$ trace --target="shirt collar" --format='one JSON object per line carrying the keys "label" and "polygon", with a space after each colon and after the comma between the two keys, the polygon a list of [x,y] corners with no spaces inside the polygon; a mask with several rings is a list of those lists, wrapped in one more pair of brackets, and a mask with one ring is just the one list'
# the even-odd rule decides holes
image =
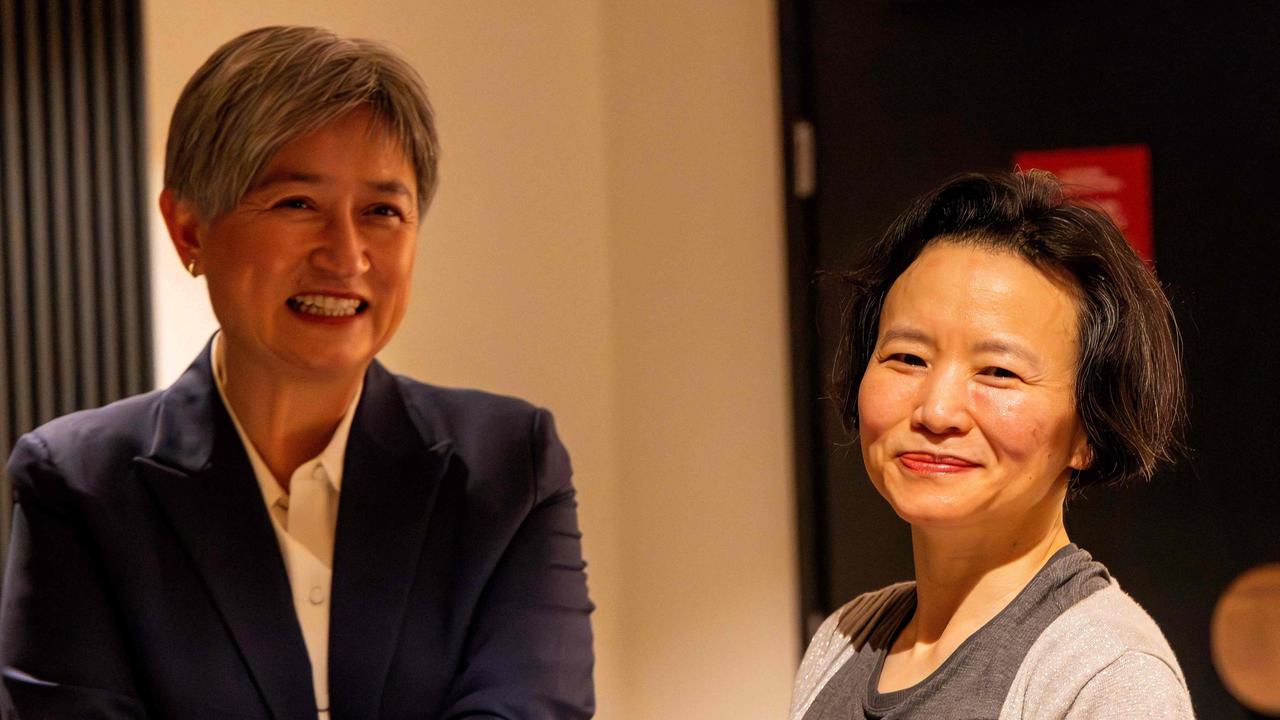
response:
{"label": "shirt collar", "polygon": [[[268,507],[272,507],[287,495],[273,475],[247,435],[225,393],[226,369],[220,349],[220,331],[212,338],[211,357],[214,380],[220,397],[246,450]],[[324,469],[325,475],[335,492],[340,492],[346,448],[356,409],[363,391],[363,382],[352,399],[329,442],[319,455],[303,463],[298,470],[308,472],[316,463]]]}

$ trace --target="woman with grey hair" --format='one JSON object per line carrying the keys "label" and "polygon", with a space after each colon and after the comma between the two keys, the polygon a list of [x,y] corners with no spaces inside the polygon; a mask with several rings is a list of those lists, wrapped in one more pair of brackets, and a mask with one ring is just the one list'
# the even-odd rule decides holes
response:
{"label": "woman with grey hair", "polygon": [[55,420],[20,439],[8,464],[16,490],[13,540],[0,615],[0,669],[21,718],[587,718],[593,711],[590,614],[569,460],[547,412],[514,398],[429,386],[388,372],[373,358],[395,333],[406,308],[418,231],[436,186],[438,148],[432,113],[420,80],[408,64],[381,45],[304,27],[269,27],[246,33],[218,49],[191,79],[179,99],[170,128],[160,209],[181,261],[192,276],[204,276],[220,331],[170,388]]}

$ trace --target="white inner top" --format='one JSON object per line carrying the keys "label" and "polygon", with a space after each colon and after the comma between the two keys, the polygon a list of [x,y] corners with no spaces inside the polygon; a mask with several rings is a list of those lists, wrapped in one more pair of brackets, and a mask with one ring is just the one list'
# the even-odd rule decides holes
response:
{"label": "white inner top", "polygon": [[358,389],[328,444],[319,455],[303,463],[291,475],[288,493],[274,476],[247,435],[225,394],[226,370],[221,351],[219,333],[213,340],[212,355],[215,384],[246,451],[267,507],[286,567],[296,613],[310,661],[318,716],[322,720],[329,718],[328,669],[328,650],[333,547],[346,446],[354,414],[363,388]]}

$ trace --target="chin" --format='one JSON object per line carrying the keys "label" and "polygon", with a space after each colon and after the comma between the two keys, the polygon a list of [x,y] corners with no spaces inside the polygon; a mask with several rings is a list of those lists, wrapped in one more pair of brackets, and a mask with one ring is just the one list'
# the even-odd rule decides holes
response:
{"label": "chin", "polygon": [[921,488],[906,488],[899,487],[880,491],[897,515],[905,522],[915,527],[951,527],[969,524],[975,515],[974,508],[961,497],[928,492]]}
{"label": "chin", "polygon": [[306,374],[315,376],[338,375],[357,370],[362,370],[371,362],[373,355],[369,353],[352,352],[349,346],[338,348],[331,348],[326,351],[301,353],[293,352],[288,355],[288,364],[302,371]]}
{"label": "chin", "polygon": [[965,513],[958,508],[945,502],[934,501],[918,498],[896,498],[889,501],[895,513],[904,521],[914,526],[932,526],[953,524],[964,519]]}

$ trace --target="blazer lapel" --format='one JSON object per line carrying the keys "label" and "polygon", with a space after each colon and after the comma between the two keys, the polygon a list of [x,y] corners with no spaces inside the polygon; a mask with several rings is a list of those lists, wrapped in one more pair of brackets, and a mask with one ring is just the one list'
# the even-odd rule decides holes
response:
{"label": "blazer lapel", "polygon": [[314,718],[316,712],[309,661],[298,624],[283,559],[248,458],[214,386],[207,349],[173,386],[164,392],[154,445],[148,455],[137,459],[140,474],[159,500],[241,651],[266,705],[277,720]]}
{"label": "blazer lapel", "polygon": [[429,517],[452,454],[449,441],[424,438],[410,418],[394,377],[375,362],[370,368],[347,447],[336,534],[330,629],[330,703],[333,718],[377,718],[382,692],[397,644],[410,590],[416,576]]}

